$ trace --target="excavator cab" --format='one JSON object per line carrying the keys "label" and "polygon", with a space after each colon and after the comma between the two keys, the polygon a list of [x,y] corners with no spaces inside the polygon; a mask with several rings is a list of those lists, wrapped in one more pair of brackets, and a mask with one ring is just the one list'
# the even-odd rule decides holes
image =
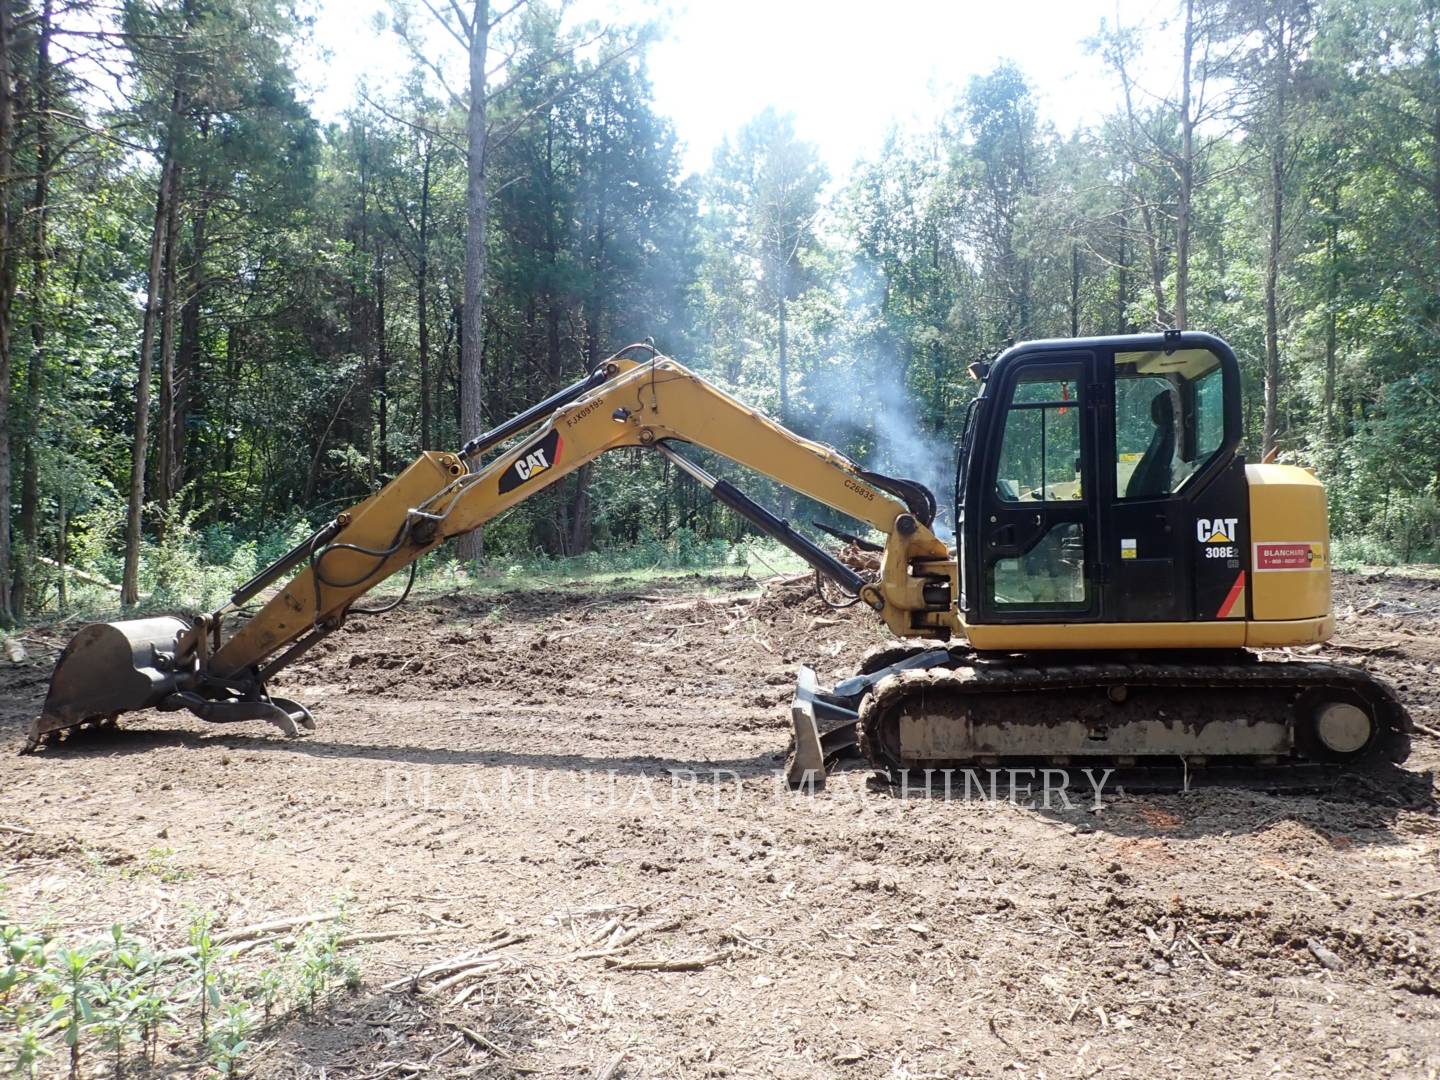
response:
{"label": "excavator cab", "polygon": [[[1150,340],[1127,337],[1029,343],[1009,350],[988,368],[965,442],[956,514],[961,586],[958,609],[967,626],[1107,623],[1185,623],[1244,616],[1244,604],[1225,603],[1248,570],[1248,498],[1241,438],[1240,371],[1232,349],[1207,334],[1171,334]],[[1193,541],[1199,521],[1225,523],[1207,531],[1206,545]]]}

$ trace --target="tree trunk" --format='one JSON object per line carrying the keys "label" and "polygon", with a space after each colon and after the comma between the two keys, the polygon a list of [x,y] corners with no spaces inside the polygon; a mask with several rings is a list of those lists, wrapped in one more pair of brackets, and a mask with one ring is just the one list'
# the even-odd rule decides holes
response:
{"label": "tree trunk", "polygon": [[1334,422],[1334,411],[1337,369],[1337,343],[1338,241],[1339,185],[1335,181],[1331,187],[1326,243],[1326,319],[1325,364],[1323,393],[1324,427],[1327,444],[1333,445],[1335,433]]}
{"label": "tree trunk", "polygon": [[32,221],[30,328],[32,351],[26,374],[20,516],[20,529],[25,546],[15,567],[12,595],[12,611],[22,618],[26,609],[28,588],[39,546],[38,444],[41,428],[42,389],[47,363],[45,327],[49,264],[48,205],[49,180],[54,166],[50,136],[50,120],[52,69],[49,50],[52,38],[53,0],[44,0],[40,13],[34,94],[34,127],[36,174],[30,210]]}
{"label": "tree trunk", "polygon": [[1278,21],[1275,33],[1277,70],[1274,82],[1269,153],[1269,175],[1270,197],[1264,294],[1265,316],[1265,379],[1264,394],[1263,451],[1266,455],[1276,448],[1278,437],[1278,405],[1280,380],[1278,286],[1283,227],[1285,161],[1288,139],[1286,131],[1286,91],[1289,78],[1285,15],[1282,7],[1275,16]]}
{"label": "tree trunk", "polygon": [[1268,148],[1269,210],[1264,298],[1265,308],[1265,375],[1263,449],[1267,454],[1277,447],[1279,433],[1279,388],[1282,375],[1279,351],[1279,280],[1284,231],[1285,193],[1292,136],[1288,112],[1289,92],[1300,27],[1291,14],[1286,4],[1276,4],[1264,30],[1271,37],[1272,63]]}
{"label": "tree trunk", "polygon": [[221,471],[226,474],[234,467],[234,403],[239,377],[238,339],[239,331],[234,325],[226,326],[225,335],[224,388],[223,405],[223,441],[221,453]]}
{"label": "tree trunk", "polygon": [[1266,455],[1276,447],[1278,435],[1278,405],[1280,374],[1280,363],[1278,341],[1278,285],[1280,234],[1283,209],[1280,169],[1272,161],[1271,178],[1272,187],[1264,294],[1265,318],[1265,333],[1263,451]]}
{"label": "tree trunk", "polygon": [[[1155,306],[1154,324],[1158,327],[1169,326],[1164,286],[1164,259],[1159,243],[1152,209],[1139,181],[1139,157],[1136,148],[1140,142],[1133,101],[1133,90],[1122,45],[1117,44],[1113,62],[1120,77],[1125,104],[1131,163],[1127,172],[1130,194],[1140,214],[1148,259],[1151,288]],[[1122,220],[1122,228],[1128,226],[1128,213]]]}
{"label": "tree trunk", "polygon": [[1070,247],[1070,293],[1069,297],[1070,321],[1070,334],[1072,338],[1079,336],[1080,320],[1079,290],[1080,280],[1080,259],[1077,244],[1072,240]]}
{"label": "tree trunk", "polygon": [[1182,330],[1187,328],[1188,310],[1188,285],[1191,219],[1194,179],[1194,138],[1195,118],[1191,115],[1193,54],[1195,39],[1194,0],[1185,0],[1185,19],[1181,85],[1181,148],[1179,166],[1179,193],[1177,213],[1176,272],[1174,315],[1175,327]]}
{"label": "tree trunk", "polygon": [[1115,333],[1120,334],[1126,333],[1129,322],[1129,290],[1130,286],[1129,271],[1129,256],[1126,244],[1126,236],[1129,226],[1129,212],[1122,209],[1120,216],[1120,229],[1117,240],[1117,252],[1116,256],[1117,272]]}
{"label": "tree trunk", "polygon": [[386,296],[385,260],[383,241],[377,247],[375,264],[376,320],[376,378],[378,409],[378,459],[381,476],[388,480],[390,469],[388,418],[389,413],[388,386],[388,356],[385,302]]}
{"label": "tree trunk", "polygon": [[177,303],[179,262],[179,198],[181,167],[177,164],[172,168],[170,194],[167,199],[163,266],[160,307],[160,413],[157,431],[159,441],[155,482],[160,512],[157,526],[161,537],[168,523],[169,503],[179,489],[176,482],[174,437],[176,404],[175,381],[175,319]]}
{"label": "tree trunk", "polygon": [[[188,473],[199,477],[204,471],[192,469],[189,461],[188,420],[192,401],[198,397],[197,390],[201,375],[201,319],[206,283],[205,261],[208,243],[208,197],[202,185],[198,203],[191,217],[188,267],[184,301],[180,309],[180,327],[178,349],[173,371],[173,415],[170,429],[173,481],[176,489],[184,486]],[[191,501],[192,506],[202,502],[198,489]]]}
{"label": "tree trunk", "polygon": [[[485,322],[484,307],[488,214],[486,180],[487,97],[486,74],[489,28],[489,0],[475,0],[472,11],[469,47],[469,95],[467,125],[467,171],[464,309],[459,392],[462,441],[480,433],[484,423],[483,350]],[[479,529],[459,538],[459,557],[471,561],[480,559],[484,552]]]}
{"label": "tree trunk", "polygon": [[66,551],[68,522],[68,492],[65,477],[59,479],[57,488],[56,543],[55,555],[57,570],[57,611],[60,616],[65,616],[68,599],[66,578],[67,566],[67,555]]}
{"label": "tree trunk", "polygon": [[[146,460],[149,442],[148,419],[153,348],[159,301],[161,271],[164,257],[169,203],[173,195],[174,177],[178,170],[171,143],[164,152],[153,223],[147,273],[147,295],[143,322],[136,387],[136,408],[126,529],[126,547],[122,582],[121,607],[131,607],[139,602],[138,578],[142,517],[146,482]],[[180,112],[180,95],[177,89],[172,99],[172,118]]]}
{"label": "tree trunk", "polygon": [[13,304],[16,288],[16,249],[17,223],[11,213],[11,188],[14,183],[15,93],[11,56],[14,43],[12,21],[14,9],[9,0],[0,0],[0,625],[12,625],[14,615],[11,605],[11,543],[10,514],[12,473],[10,400]]}
{"label": "tree trunk", "polygon": [[429,271],[428,252],[430,181],[432,157],[432,144],[427,134],[424,140],[416,281],[417,285],[417,328],[419,359],[420,433],[420,450],[430,449],[432,445],[431,383],[428,316],[429,301],[428,297]]}
{"label": "tree trunk", "polygon": [[782,290],[779,296],[777,307],[778,321],[779,407],[779,419],[782,426],[789,426],[788,367],[788,345],[787,306],[782,283]]}
{"label": "tree trunk", "polygon": [[576,482],[569,515],[570,525],[570,535],[568,539],[569,554],[582,554],[590,550],[593,543],[593,514],[589,483],[594,462],[584,464],[576,473]]}

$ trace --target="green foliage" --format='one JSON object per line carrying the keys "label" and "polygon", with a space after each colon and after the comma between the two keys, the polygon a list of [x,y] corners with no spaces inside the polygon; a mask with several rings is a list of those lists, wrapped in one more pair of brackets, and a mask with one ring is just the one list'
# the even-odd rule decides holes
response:
{"label": "green foliage", "polygon": [[17,1075],[36,1076],[43,1060],[64,1053],[70,1076],[95,1075],[97,1057],[108,1058],[113,1076],[123,1075],[134,1048],[150,1070],[160,1066],[160,1034],[191,1032],[205,1059],[220,1075],[233,1075],[255,1047],[255,1036],[293,1009],[311,1015],[333,989],[357,990],[361,979],[358,964],[341,951],[342,924],[304,932],[276,944],[279,966],[262,970],[247,980],[233,970],[233,959],[224,952],[212,933],[213,915],[197,913],[187,932],[188,949],[160,953],[113,925],[108,940],[73,947],[27,929],[0,915],[0,1063]]}
{"label": "green foliage", "polygon": [[241,1058],[253,1047],[249,1039],[254,1027],[254,1017],[252,1007],[242,1002],[232,1002],[225,1006],[223,1018],[209,1039],[207,1044],[210,1060],[220,1075],[228,1076],[234,1073]]}
{"label": "green foliage", "polygon": [[[1138,71],[1174,71],[1184,11],[1157,10],[1152,26],[1108,26],[1093,43],[1095,61],[1116,75],[1112,111],[1084,131],[1057,133],[1018,67],[1006,62],[972,80],[931,129],[893,134],[874,157],[831,179],[790,118],[768,109],[731,135],[703,176],[686,178],[673,129],[654,108],[643,48],[625,28],[604,31],[592,49],[552,3],[537,0],[506,25],[495,47],[510,57],[493,101],[483,387],[486,421],[500,421],[575,379],[615,347],[648,337],[743,400],[872,467],[921,477],[947,502],[961,415],[974,390],[964,368],[1026,338],[1151,330],[1176,321],[1181,216],[1188,222],[1188,325],[1225,335],[1243,359],[1251,458],[1264,449],[1267,327],[1277,336],[1273,420],[1282,459],[1313,468],[1329,486],[1336,538],[1399,559],[1431,558],[1440,535],[1440,364],[1440,208],[1433,191],[1440,164],[1433,105],[1440,97],[1440,22],[1432,0],[1192,4],[1210,97],[1189,165],[1193,189],[1183,208],[1182,105],[1172,86],[1128,86]],[[72,571],[119,583],[140,328],[161,159],[180,161],[173,415],[164,417],[157,369],[139,588],[146,609],[213,607],[268,559],[402,469],[420,450],[461,444],[457,407],[467,163],[450,136],[464,118],[422,71],[321,130],[295,94],[296,23],[277,0],[123,5],[122,34],[95,46],[129,76],[122,101],[91,93],[68,72],[56,77],[56,111],[118,136],[76,144],[50,177],[44,258],[34,253],[35,124],[22,116],[8,197],[24,223],[11,341],[37,319],[45,348],[16,348],[11,387],[16,458],[34,457],[33,495],[16,481],[18,554],[66,562],[65,588],[51,562],[32,565],[29,614],[112,608],[112,593]],[[583,556],[607,570],[713,561],[749,527],[648,453],[614,453],[538,493],[484,531],[488,570]],[[751,477],[751,495],[805,525],[791,494]],[[1274,312],[1266,304],[1275,194],[1281,195]],[[34,71],[35,34],[17,40],[15,72]],[[1284,58],[1273,32],[1282,13],[1293,30],[1294,54]],[[162,432],[176,457],[171,478],[160,477]],[[64,32],[84,7],[57,13]]]}
{"label": "green foliage", "polygon": [[219,948],[210,932],[212,917],[207,913],[200,913],[193,918],[188,931],[189,955],[193,980],[191,999],[198,1004],[200,1039],[203,1043],[209,1039],[209,1019],[211,1010],[221,1008],[220,975],[217,966]]}
{"label": "green foliage", "polygon": [[352,991],[359,986],[359,970],[351,961],[341,955],[340,946],[341,929],[337,923],[321,927],[307,929],[296,941],[291,961],[294,974],[293,996],[304,1012],[313,1013],[318,1002],[337,984]]}

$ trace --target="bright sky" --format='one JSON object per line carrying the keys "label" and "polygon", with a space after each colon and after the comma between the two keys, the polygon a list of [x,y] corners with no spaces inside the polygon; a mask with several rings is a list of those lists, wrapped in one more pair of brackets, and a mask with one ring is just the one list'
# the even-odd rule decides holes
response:
{"label": "bright sky", "polygon": [[[572,9],[581,15],[617,24],[659,18],[667,30],[648,52],[657,110],[670,117],[685,148],[686,167],[703,170],[720,140],[768,105],[794,114],[799,135],[817,144],[833,175],[843,177],[856,157],[877,152],[891,123],[907,126],[932,121],[973,75],[990,71],[1002,58],[1016,61],[1030,78],[1040,98],[1042,113],[1064,132],[1095,119],[1116,101],[1115,84],[1083,44],[1119,8],[1128,23],[1163,19],[1171,7],[1167,0],[822,0],[679,0],[666,8],[651,0],[579,0]],[[315,110],[322,120],[334,119],[353,101],[357,82],[363,78],[377,92],[411,67],[404,45],[390,32],[374,30],[373,16],[390,10],[387,0],[318,0],[314,45],[320,53],[302,64],[300,74],[313,92]],[[432,47],[454,65],[461,61],[458,44],[438,35]],[[417,20],[429,17],[417,2]]]}

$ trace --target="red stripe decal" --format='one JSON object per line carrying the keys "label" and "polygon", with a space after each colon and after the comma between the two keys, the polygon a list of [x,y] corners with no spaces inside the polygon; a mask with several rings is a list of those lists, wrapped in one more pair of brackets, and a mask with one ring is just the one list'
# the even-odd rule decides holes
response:
{"label": "red stripe decal", "polygon": [[1218,612],[1216,617],[1220,619],[1227,618],[1243,592],[1245,587],[1246,575],[1244,571],[1240,571]]}

